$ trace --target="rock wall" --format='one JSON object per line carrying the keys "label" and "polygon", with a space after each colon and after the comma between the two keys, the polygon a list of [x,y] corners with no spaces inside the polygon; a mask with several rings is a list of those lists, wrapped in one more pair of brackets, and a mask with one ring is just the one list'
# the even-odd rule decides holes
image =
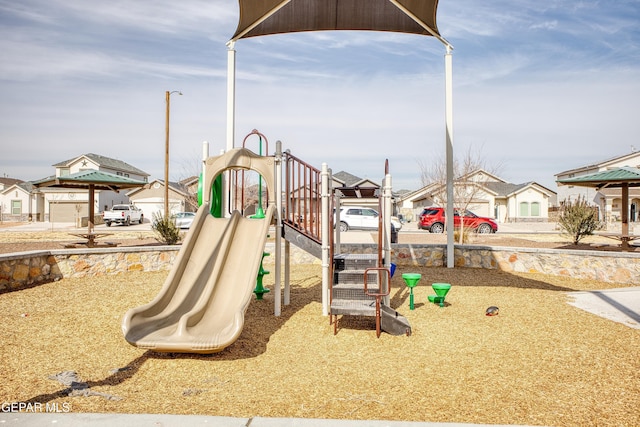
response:
{"label": "rock wall", "polygon": [[[0,256],[0,293],[43,283],[56,281],[63,278],[115,274],[133,271],[161,271],[170,269],[180,246],[155,246],[153,247],[74,249],[24,252]],[[614,252],[495,247],[463,245],[454,247],[455,267],[494,269],[519,272],[537,272],[546,274],[599,280],[615,283],[640,285],[640,254]],[[425,245],[397,244],[392,247],[392,262],[399,266],[441,267],[446,265],[446,247],[442,245]],[[291,245],[291,266],[302,263],[319,263],[318,259]],[[375,253],[376,245],[344,244],[340,246],[343,253]],[[273,244],[268,244],[265,250],[272,254],[264,260],[265,266],[274,265]]]}

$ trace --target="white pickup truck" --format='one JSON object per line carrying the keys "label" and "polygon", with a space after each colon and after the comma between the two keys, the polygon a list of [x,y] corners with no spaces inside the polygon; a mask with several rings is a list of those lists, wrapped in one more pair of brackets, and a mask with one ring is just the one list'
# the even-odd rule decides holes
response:
{"label": "white pickup truck", "polygon": [[103,218],[105,224],[110,227],[112,223],[120,223],[129,226],[133,222],[143,223],[143,212],[134,205],[114,205],[110,211],[104,211]]}

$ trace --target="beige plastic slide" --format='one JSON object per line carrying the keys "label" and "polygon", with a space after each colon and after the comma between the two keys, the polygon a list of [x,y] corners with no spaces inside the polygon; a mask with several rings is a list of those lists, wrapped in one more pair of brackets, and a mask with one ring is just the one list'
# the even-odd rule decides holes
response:
{"label": "beige plastic slide", "polygon": [[223,350],[238,338],[243,328],[245,312],[252,297],[268,231],[276,207],[272,205],[268,208],[264,219],[243,218],[237,210],[230,218],[215,218],[209,212],[209,207],[206,202],[200,207],[170,272],[159,294],[149,304],[127,311],[122,322],[122,330],[127,341],[135,346],[161,352],[213,353]]}

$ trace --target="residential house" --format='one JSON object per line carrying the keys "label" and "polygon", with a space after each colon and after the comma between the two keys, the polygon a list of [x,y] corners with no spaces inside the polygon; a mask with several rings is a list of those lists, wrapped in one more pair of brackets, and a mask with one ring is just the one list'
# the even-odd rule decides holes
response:
{"label": "residential house", "polygon": [[[558,185],[558,201],[562,203],[569,200],[576,201],[579,197],[583,198],[588,202],[598,207],[600,220],[605,221],[619,221],[621,217],[621,211],[622,205],[621,192],[619,188],[607,188],[599,189],[579,186],[565,185]],[[556,180],[575,178],[622,167],[640,168],[640,152],[634,150],[631,153],[561,172],[555,175]],[[629,190],[629,221],[634,222],[639,221],[640,197],[640,189],[631,186]]]}
{"label": "residential house", "polygon": [[4,177],[0,179],[0,221],[6,221],[19,222],[31,220],[31,213],[27,208],[33,204],[31,193],[32,185],[19,179]]}
{"label": "residential house", "polygon": [[[82,217],[88,217],[88,191],[83,189],[76,189],[47,187],[35,188],[29,183],[17,183],[0,190],[0,205],[4,211],[11,210],[11,218],[22,221],[74,222],[79,224]],[[99,170],[142,181],[147,181],[149,174],[123,161],[95,154],[89,153],[54,164],[55,171],[53,176],[57,177],[69,175],[86,170]],[[115,204],[129,203],[129,199],[123,192],[107,191],[102,190],[95,193],[95,213],[108,209]]]}
{"label": "residential house", "polygon": [[[129,198],[137,207],[143,211],[145,218],[152,220],[154,214],[164,214],[164,204],[165,190],[164,181],[156,179],[141,187],[130,190],[126,194]],[[195,212],[198,207],[197,201],[198,183],[198,177],[191,177],[178,182],[169,182],[168,202],[169,212],[171,216],[179,212]]]}
{"label": "residential house", "polygon": [[341,171],[332,175],[332,190],[339,192],[342,205],[363,206],[368,206],[378,210],[378,198],[380,191],[380,185],[373,181],[367,178],[361,178],[345,171]]}
{"label": "residential house", "polygon": [[[520,184],[509,183],[497,176],[480,169],[455,180],[454,185],[455,193],[468,193],[467,209],[481,216],[493,218],[500,222],[549,221],[549,208],[555,199],[555,192],[535,182],[528,182]],[[415,191],[403,194],[398,198],[397,202],[399,213],[409,220],[415,219],[426,206],[445,206],[445,200],[443,196],[446,190],[446,185],[439,183],[433,183]],[[469,187],[474,190],[469,192]]]}

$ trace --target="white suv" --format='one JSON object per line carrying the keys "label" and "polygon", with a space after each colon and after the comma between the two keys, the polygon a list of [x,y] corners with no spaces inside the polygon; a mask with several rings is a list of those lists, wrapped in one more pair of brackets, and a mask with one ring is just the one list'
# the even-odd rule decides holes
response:
{"label": "white suv", "polygon": [[[374,209],[368,207],[356,206],[344,206],[340,208],[340,222],[339,226],[341,232],[352,230],[368,230],[372,229],[377,230],[379,221],[379,213]],[[402,228],[400,221],[395,217],[391,217],[391,223],[396,232]]]}

